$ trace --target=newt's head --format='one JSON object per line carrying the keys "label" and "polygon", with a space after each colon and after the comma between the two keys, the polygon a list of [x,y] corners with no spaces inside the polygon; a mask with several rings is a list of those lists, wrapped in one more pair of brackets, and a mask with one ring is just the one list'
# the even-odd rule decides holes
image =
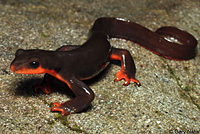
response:
{"label": "newt's head", "polygon": [[10,68],[14,73],[25,74],[34,74],[45,73],[46,69],[43,68],[42,65],[43,64],[41,58],[42,60],[41,56],[42,57],[44,52],[41,51],[43,50],[26,50],[21,49],[17,50],[17,51],[15,55],[15,59],[12,62],[10,66]]}

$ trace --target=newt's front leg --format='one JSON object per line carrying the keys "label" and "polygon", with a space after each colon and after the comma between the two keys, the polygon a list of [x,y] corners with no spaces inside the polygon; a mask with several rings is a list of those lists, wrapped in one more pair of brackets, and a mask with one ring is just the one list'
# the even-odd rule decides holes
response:
{"label": "newt's front leg", "polygon": [[35,86],[35,92],[39,91],[37,90],[41,90],[44,92],[42,93],[49,94],[51,93],[51,89],[50,84],[52,80],[52,79],[56,79],[54,77],[48,74],[45,74],[43,79],[41,83],[40,84]]}
{"label": "newt's front leg", "polygon": [[94,98],[94,94],[93,92],[85,83],[78,79],[74,76],[68,78],[66,79],[61,80],[66,83],[76,96],[75,98],[64,103],[57,102],[51,104],[56,105],[50,109],[52,110],[50,111],[60,111],[62,116],[72,114],[70,113],[75,113],[83,111],[84,109],[88,107]]}
{"label": "newt's front leg", "polygon": [[120,71],[117,74],[116,72],[116,76],[115,81],[121,81],[119,80],[124,79],[125,81],[124,85],[126,85],[126,86],[130,84],[130,80],[131,81],[135,82],[139,87],[141,85],[139,81],[135,79],[135,74],[136,70],[134,62],[131,55],[128,51],[124,49],[112,48],[112,52],[110,58],[112,60],[120,60],[121,62],[121,66],[122,66]]}

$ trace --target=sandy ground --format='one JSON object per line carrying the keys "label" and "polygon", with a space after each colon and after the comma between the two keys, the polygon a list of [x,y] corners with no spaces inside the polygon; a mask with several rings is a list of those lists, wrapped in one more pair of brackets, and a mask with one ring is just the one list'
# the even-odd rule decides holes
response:
{"label": "sandy ground", "polygon": [[64,91],[56,90],[52,93],[47,95],[41,92],[35,93],[33,86],[41,80],[42,75],[25,75],[15,74],[9,70],[9,66],[14,57],[16,50],[20,48],[27,49],[32,49],[36,48],[50,50],[54,50],[63,45],[71,44],[75,45],[84,43],[87,38],[88,32],[94,21],[99,17],[118,17],[130,20],[136,22],[154,31],[161,26],[176,26],[189,32],[195,36],[198,41],[200,37],[200,0],[194,0],[116,0],[61,0],[57,1],[53,0],[1,0],[0,3],[0,133],[6,134],[33,133],[38,134],[49,133],[53,134],[80,133],[114,133],[182,133],[200,133],[200,54],[198,53],[195,59],[184,61],[177,61],[164,59],[133,43],[128,41],[116,39],[111,39],[111,44],[116,47],[121,48],[128,49],[131,53],[135,61],[137,69],[136,77],[142,84],[141,88],[131,84],[128,86],[123,86],[124,81],[114,82],[115,73],[121,68],[113,63],[99,76],[91,81],[87,82],[96,94],[96,98],[92,103],[92,107],[86,111],[81,113],[62,117],[57,113],[50,112],[50,103],[59,101],[63,102],[70,99],[66,88]]}

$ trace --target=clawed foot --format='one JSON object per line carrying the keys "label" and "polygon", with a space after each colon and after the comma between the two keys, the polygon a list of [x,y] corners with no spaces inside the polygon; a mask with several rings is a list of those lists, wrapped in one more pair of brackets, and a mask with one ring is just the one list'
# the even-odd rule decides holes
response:
{"label": "clawed foot", "polygon": [[50,109],[52,110],[50,111],[57,111],[61,112],[61,116],[69,115],[70,114],[74,112],[74,111],[69,108],[68,107],[63,104],[65,103],[56,102],[55,103],[51,103],[51,105],[56,105]]}
{"label": "clawed foot", "polygon": [[130,84],[130,81],[132,81],[137,84],[138,87],[141,86],[140,82],[134,78],[129,78],[127,74],[122,71],[119,71],[116,75],[116,77],[114,81],[119,81],[123,79],[126,81],[124,82],[126,83],[122,84],[126,86]]}
{"label": "clawed foot", "polygon": [[35,87],[35,92],[39,91],[37,90],[42,90],[44,92],[42,93],[48,94],[52,93],[51,92],[50,86],[44,85],[46,86],[40,85],[36,86]]}

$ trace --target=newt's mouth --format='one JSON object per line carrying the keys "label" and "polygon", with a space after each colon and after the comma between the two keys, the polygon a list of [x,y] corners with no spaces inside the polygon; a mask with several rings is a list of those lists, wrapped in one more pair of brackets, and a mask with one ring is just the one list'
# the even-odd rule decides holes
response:
{"label": "newt's mouth", "polygon": [[17,67],[19,68],[15,67],[17,66],[11,65],[10,68],[14,73],[22,74],[24,72],[21,70],[25,70],[24,69],[20,67],[21,68]]}
{"label": "newt's mouth", "polygon": [[14,73],[21,74],[35,74],[46,73],[46,69],[44,69],[40,66],[36,69],[27,68],[23,67],[19,67],[19,68],[13,65],[11,65],[10,68]]}

